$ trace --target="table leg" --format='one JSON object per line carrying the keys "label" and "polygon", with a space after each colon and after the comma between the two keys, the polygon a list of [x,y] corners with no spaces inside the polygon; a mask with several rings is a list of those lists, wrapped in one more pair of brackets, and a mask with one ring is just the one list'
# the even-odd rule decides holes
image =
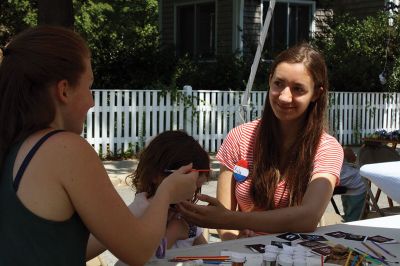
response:
{"label": "table leg", "polygon": [[393,202],[391,198],[387,196],[388,202],[389,203],[389,207],[394,207]]}
{"label": "table leg", "polygon": [[[371,181],[363,177],[362,178],[362,179],[364,182],[367,189],[367,194],[364,206],[364,213],[366,210],[366,208],[368,205],[372,205],[373,209],[381,215],[379,216],[385,216],[384,212],[380,209],[377,203],[377,199],[376,198],[371,190]],[[367,213],[366,211],[364,218],[366,217]],[[378,192],[380,192],[380,191],[378,188]]]}

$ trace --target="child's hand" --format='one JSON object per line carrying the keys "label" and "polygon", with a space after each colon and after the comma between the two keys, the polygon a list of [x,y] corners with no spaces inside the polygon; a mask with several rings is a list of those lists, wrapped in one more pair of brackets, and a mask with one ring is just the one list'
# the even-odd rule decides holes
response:
{"label": "child's hand", "polygon": [[165,187],[169,193],[170,197],[170,203],[178,203],[192,198],[195,191],[197,187],[197,180],[199,175],[198,172],[189,172],[192,168],[192,164],[181,167],[175,171],[170,175],[163,180],[159,188],[161,187]]}

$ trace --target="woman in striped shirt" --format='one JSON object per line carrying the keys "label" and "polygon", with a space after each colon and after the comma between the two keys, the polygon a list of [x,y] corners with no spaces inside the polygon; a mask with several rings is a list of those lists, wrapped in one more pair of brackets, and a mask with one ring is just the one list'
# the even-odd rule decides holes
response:
{"label": "woman in striped shirt", "polygon": [[221,168],[217,191],[217,199],[204,195],[198,195],[199,199],[209,203],[208,207],[184,203],[180,205],[181,210],[187,220],[204,227],[222,229],[218,231],[222,240],[255,235],[264,232],[273,233],[290,231],[295,232],[309,232],[315,229],[329,202],[335,186],[338,182],[343,156],[342,146],[325,131],[325,115],[328,93],[328,80],[326,64],[322,55],[308,44],[301,44],[282,52],[276,59],[270,68],[269,85],[270,89],[266,98],[262,118],[239,126],[231,130],[219,150],[217,157],[221,164]]}

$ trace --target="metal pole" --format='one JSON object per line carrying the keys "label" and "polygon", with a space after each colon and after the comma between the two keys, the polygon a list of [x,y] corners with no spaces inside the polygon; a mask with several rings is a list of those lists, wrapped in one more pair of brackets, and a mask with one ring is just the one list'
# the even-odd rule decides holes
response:
{"label": "metal pole", "polygon": [[271,0],[270,2],[265,21],[264,22],[260,38],[255,56],[251,68],[250,76],[246,85],[246,89],[242,97],[241,108],[240,112],[241,116],[243,122],[246,122],[249,103],[249,94],[251,91],[254,81],[255,76],[257,71],[259,62],[267,34],[268,30],[275,6],[276,0]]}

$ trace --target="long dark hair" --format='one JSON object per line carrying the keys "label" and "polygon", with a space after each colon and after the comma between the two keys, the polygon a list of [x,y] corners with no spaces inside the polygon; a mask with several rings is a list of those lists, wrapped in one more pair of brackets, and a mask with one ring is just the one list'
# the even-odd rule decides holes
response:
{"label": "long dark hair", "polygon": [[[173,170],[193,162],[193,169],[210,169],[210,160],[208,154],[193,137],[182,131],[165,131],[155,137],[141,153],[139,157],[139,164],[131,177],[133,187],[136,188],[136,193],[143,192],[147,192],[147,197],[152,197],[156,192],[158,185],[155,178],[168,176],[170,173],[164,170]],[[210,176],[207,172],[206,176]]]}
{"label": "long dark hair", "polygon": [[14,37],[11,41],[3,50],[0,67],[0,167],[4,159],[4,156],[12,145],[24,139],[36,131],[49,127],[55,116],[55,106],[49,87],[61,80],[66,79],[72,86],[76,85],[85,68],[84,57],[90,57],[90,52],[84,40],[77,34],[69,29],[51,26],[39,26],[26,30]]}
{"label": "long dark hair", "polygon": [[[285,176],[286,185],[290,192],[289,201],[289,206],[299,204],[303,197],[310,179],[315,155],[322,134],[326,125],[326,118],[325,113],[327,105],[328,89],[328,81],[327,70],[324,58],[319,52],[308,44],[304,43],[288,49],[279,54],[270,69],[270,77],[272,77],[278,65],[283,62],[290,63],[302,63],[310,74],[315,84],[314,90],[319,92],[319,96],[316,101],[310,103],[306,112],[305,122],[300,130],[296,143],[288,150],[290,151],[285,162],[280,161],[282,157],[278,143],[282,135],[280,131],[279,122],[271,107],[268,93],[265,100],[265,105],[262,117],[258,128],[253,157],[254,161],[254,166],[253,179],[251,187],[251,194],[256,206],[262,208],[271,209],[275,209],[274,198],[275,192],[277,185],[281,178],[281,174]],[[278,170],[283,168],[285,169],[284,174]],[[322,86],[323,90],[319,91]]]}

